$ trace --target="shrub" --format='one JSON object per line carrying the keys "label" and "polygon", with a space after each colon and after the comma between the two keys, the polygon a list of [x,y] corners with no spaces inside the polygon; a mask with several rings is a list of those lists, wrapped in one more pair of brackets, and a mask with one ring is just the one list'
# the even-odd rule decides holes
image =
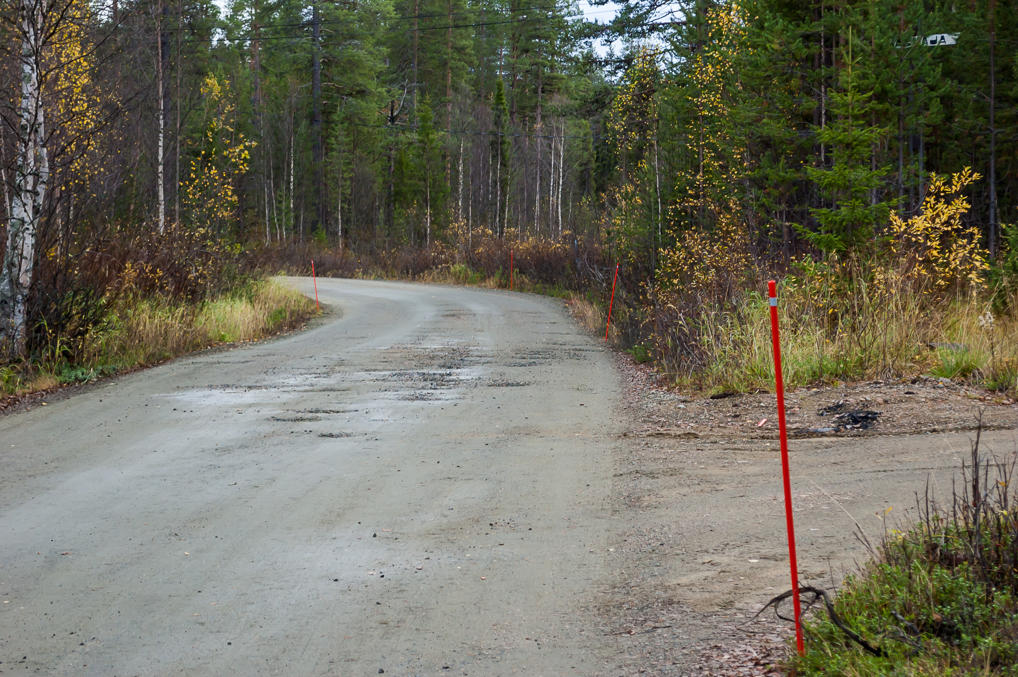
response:
{"label": "shrub", "polygon": [[971,674],[1018,674],[1018,515],[1014,511],[1015,489],[1012,483],[1017,455],[1006,461],[987,462],[980,454],[978,433],[969,464],[962,466],[963,478],[948,506],[939,506],[927,490],[923,498],[916,497],[920,520],[913,528],[888,533],[876,553],[876,560],[857,575],[846,580],[834,604],[834,611],[852,630],[878,647],[879,656],[862,650],[858,644],[852,643],[830,617],[818,614],[804,623],[807,639],[805,656],[792,659],[795,674],[810,675],[916,674],[921,675]]}

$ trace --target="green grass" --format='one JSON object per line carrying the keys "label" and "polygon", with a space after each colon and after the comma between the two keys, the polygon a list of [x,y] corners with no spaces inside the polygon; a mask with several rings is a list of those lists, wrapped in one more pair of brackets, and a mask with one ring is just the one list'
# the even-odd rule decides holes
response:
{"label": "green grass", "polygon": [[652,359],[650,351],[646,345],[642,343],[638,343],[630,348],[627,352],[629,352],[635,362],[639,364],[649,363]]}
{"label": "green grass", "polygon": [[1015,491],[1011,484],[1015,458],[987,467],[975,448],[959,492],[953,496],[951,506],[941,509],[930,499],[920,506],[920,522],[903,532],[890,532],[879,548],[876,559],[859,574],[846,580],[835,601],[836,614],[855,632],[883,652],[882,656],[872,655],[853,642],[823,613],[814,612],[805,623],[807,653],[802,657],[792,657],[790,667],[796,675],[1018,675],[1018,515],[1014,514]]}
{"label": "green grass", "polygon": [[847,640],[844,634],[827,618],[811,620],[806,624],[807,653],[793,663],[797,675],[1018,675],[1018,607],[1011,591],[995,590],[988,595],[986,586],[965,563],[951,568],[916,560],[910,566],[881,564],[875,565],[864,575],[847,581],[835,604],[837,612],[857,634],[880,646],[887,655],[873,656]]}
{"label": "green grass", "polygon": [[931,374],[938,377],[952,379],[967,379],[980,370],[987,362],[987,357],[980,352],[967,347],[962,346],[957,348],[942,348],[937,351],[937,361],[931,370]]}

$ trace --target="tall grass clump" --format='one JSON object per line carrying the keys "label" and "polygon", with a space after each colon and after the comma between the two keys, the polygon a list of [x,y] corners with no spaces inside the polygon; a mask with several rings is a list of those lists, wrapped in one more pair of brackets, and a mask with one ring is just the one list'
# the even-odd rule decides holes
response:
{"label": "tall grass clump", "polygon": [[75,368],[118,368],[150,364],[215,344],[248,341],[293,327],[313,313],[313,301],[273,280],[249,282],[239,289],[197,304],[152,297],[129,298],[121,301],[105,323],[87,336],[81,347]]}
{"label": "tall grass clump", "polygon": [[155,295],[125,294],[106,305],[104,314],[82,333],[70,339],[56,334],[30,360],[18,365],[9,365],[0,369],[0,394],[15,394],[50,388],[64,383],[85,382],[126,369],[149,365],[196,350],[223,343],[248,341],[295,327],[314,313],[314,303],[297,292],[271,280],[248,282],[235,289],[205,301],[194,302]]}
{"label": "tall grass clump", "polygon": [[939,505],[929,492],[917,500],[919,522],[903,532],[890,531],[874,553],[876,559],[859,574],[846,580],[832,607],[842,622],[871,645],[871,652],[849,639],[828,614],[816,613],[805,622],[807,653],[791,661],[795,675],[1018,675],[1018,517],[1014,485],[1015,455],[1004,461],[989,462],[979,454],[978,439],[972,446],[971,461],[963,466],[963,478],[947,505]]}

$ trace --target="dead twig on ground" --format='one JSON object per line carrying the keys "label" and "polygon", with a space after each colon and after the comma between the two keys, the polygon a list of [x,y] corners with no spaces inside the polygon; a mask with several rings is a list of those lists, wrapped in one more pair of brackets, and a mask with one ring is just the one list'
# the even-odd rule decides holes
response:
{"label": "dead twig on ground", "polygon": [[[872,655],[880,657],[886,656],[886,652],[880,647],[875,647],[857,634],[838,616],[834,609],[833,603],[825,590],[811,586],[800,586],[799,591],[801,595],[805,593],[812,594],[813,598],[808,601],[806,611],[819,601],[823,601],[830,621],[848,637]],[[766,603],[753,617],[754,620],[768,608],[773,606],[776,614],[780,618],[794,623],[794,619],[782,616],[779,610],[779,603],[793,596],[793,591],[789,590],[776,596]]]}

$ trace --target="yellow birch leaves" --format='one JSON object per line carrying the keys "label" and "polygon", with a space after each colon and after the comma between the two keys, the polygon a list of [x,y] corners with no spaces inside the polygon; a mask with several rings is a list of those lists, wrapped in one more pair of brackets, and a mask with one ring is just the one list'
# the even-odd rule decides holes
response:
{"label": "yellow birch leaves", "polygon": [[235,181],[248,170],[251,149],[256,145],[235,128],[236,107],[231,98],[229,80],[217,78],[214,74],[208,74],[203,82],[201,90],[205,103],[207,123],[199,152],[191,161],[188,176],[182,181],[183,201],[189,212],[194,226],[207,227],[222,231],[236,216],[238,204]]}

